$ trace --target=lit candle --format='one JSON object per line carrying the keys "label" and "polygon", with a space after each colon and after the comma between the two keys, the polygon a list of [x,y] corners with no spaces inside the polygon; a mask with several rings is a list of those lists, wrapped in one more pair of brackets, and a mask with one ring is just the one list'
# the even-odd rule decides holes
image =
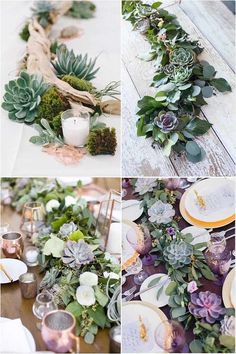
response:
{"label": "lit candle", "polygon": [[66,144],[78,147],[81,147],[85,145],[89,134],[90,123],[89,118],[89,114],[87,113],[75,114],[74,110],[69,110],[62,113],[62,127],[64,140]]}
{"label": "lit candle", "polygon": [[106,251],[107,251],[112,254],[121,254],[121,223],[115,222],[113,223],[111,223],[109,233],[106,249]]}
{"label": "lit candle", "polygon": [[38,256],[39,252],[38,248],[33,246],[30,246],[26,248],[24,253],[24,257],[27,264],[27,265],[32,266],[34,266],[38,264]]}

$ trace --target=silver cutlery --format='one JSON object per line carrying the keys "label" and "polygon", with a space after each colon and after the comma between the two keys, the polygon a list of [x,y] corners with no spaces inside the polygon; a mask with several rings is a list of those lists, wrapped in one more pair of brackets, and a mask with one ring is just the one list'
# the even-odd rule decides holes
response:
{"label": "silver cutlery", "polygon": [[134,202],[125,206],[122,206],[122,209],[125,209],[131,207],[135,205],[139,205],[139,201],[135,201],[137,202]]}
{"label": "silver cutlery", "polygon": [[138,286],[133,286],[133,287],[124,292],[122,295],[127,296],[131,295],[136,291],[137,287]]}

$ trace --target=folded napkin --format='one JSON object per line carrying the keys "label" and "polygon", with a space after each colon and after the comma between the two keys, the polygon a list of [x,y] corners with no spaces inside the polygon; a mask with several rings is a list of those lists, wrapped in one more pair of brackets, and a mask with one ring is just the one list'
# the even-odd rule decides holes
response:
{"label": "folded napkin", "polygon": [[11,320],[7,321],[3,320],[0,323],[0,334],[1,332],[0,338],[1,336],[0,345],[0,353],[30,353],[31,351],[26,335],[24,328],[20,319],[14,319],[16,320]]}

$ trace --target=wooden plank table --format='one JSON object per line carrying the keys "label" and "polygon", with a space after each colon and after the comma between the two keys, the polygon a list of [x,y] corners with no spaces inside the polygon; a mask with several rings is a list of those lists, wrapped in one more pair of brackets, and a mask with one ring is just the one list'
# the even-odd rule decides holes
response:
{"label": "wooden plank table", "polygon": [[[4,317],[12,319],[20,318],[24,326],[28,328],[33,336],[35,341],[37,350],[45,351],[47,349],[41,337],[41,333],[36,325],[38,321],[34,315],[33,316],[32,307],[35,299],[23,299],[20,292],[19,283],[15,282],[11,284],[5,284],[1,286],[1,317]],[[98,331],[95,342],[91,345],[86,344],[82,338],[80,341],[80,353],[109,353],[109,330],[107,329]],[[10,226],[10,230],[19,231],[20,221],[21,216],[8,206],[4,206],[1,211],[1,217],[2,223],[8,223]],[[38,267],[28,267],[28,271],[35,273],[39,284],[43,276],[40,273],[40,268]],[[25,246],[29,244],[29,240],[25,238],[24,241]],[[98,187],[97,191],[101,191]]]}
{"label": "wooden plank table", "polygon": [[151,146],[152,138],[137,137],[136,133],[137,109],[137,100],[146,95],[154,95],[156,90],[150,87],[155,70],[153,62],[145,62],[139,59],[138,56],[149,51],[150,46],[143,36],[133,30],[131,25],[128,21],[122,20],[122,79],[123,83],[122,96],[123,140],[123,158],[122,167],[124,176],[135,176],[139,175],[150,176],[172,176],[176,175],[189,176],[200,176],[204,175],[215,176],[222,176],[233,175],[235,171],[236,150],[235,127],[235,105],[234,54],[234,16],[225,5],[218,0],[212,1],[194,1],[184,0],[179,4],[163,0],[163,6],[168,6],[167,10],[176,15],[179,22],[194,40],[198,39],[205,49],[199,58],[208,61],[214,66],[217,72],[217,77],[223,77],[228,80],[234,92],[224,94],[220,93],[208,100],[209,105],[202,107],[202,118],[208,120],[213,124],[213,128],[206,134],[198,139],[198,143],[206,150],[207,156],[205,160],[196,164],[189,162],[185,156],[178,157],[173,152],[169,158],[165,157],[161,148],[156,147],[155,151]]}

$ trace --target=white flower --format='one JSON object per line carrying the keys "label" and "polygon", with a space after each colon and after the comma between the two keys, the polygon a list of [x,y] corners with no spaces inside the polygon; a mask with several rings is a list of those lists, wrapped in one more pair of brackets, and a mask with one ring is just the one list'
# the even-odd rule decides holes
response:
{"label": "white flower", "polygon": [[76,291],[76,298],[79,304],[83,305],[84,306],[91,306],[96,303],[95,294],[93,288],[90,286],[82,285],[78,287]]}
{"label": "white flower", "polygon": [[167,203],[163,203],[163,202],[159,200],[152,205],[148,211],[149,219],[150,222],[155,222],[158,224],[162,224],[160,223],[166,224],[172,221],[173,217],[175,214],[175,210],[174,210],[172,205]]}
{"label": "white flower", "polygon": [[146,193],[149,192],[153,191],[154,187],[158,186],[157,185],[157,181],[156,178],[138,178],[135,185],[135,192],[140,194],[141,195]]}
{"label": "white flower", "polygon": [[69,207],[69,206],[77,204],[76,203],[76,199],[74,197],[70,196],[66,196],[65,199],[65,207]]}
{"label": "white flower", "polygon": [[80,284],[80,285],[95,286],[98,284],[98,278],[97,274],[90,272],[85,272],[81,274],[79,278]]}
{"label": "white flower", "polygon": [[60,205],[59,201],[55,199],[53,199],[49,201],[48,202],[46,205],[46,211],[48,212],[52,212],[54,208],[55,209],[58,209]]}
{"label": "white flower", "polygon": [[113,272],[104,272],[103,274],[105,278],[115,279],[119,279],[119,275]]}

